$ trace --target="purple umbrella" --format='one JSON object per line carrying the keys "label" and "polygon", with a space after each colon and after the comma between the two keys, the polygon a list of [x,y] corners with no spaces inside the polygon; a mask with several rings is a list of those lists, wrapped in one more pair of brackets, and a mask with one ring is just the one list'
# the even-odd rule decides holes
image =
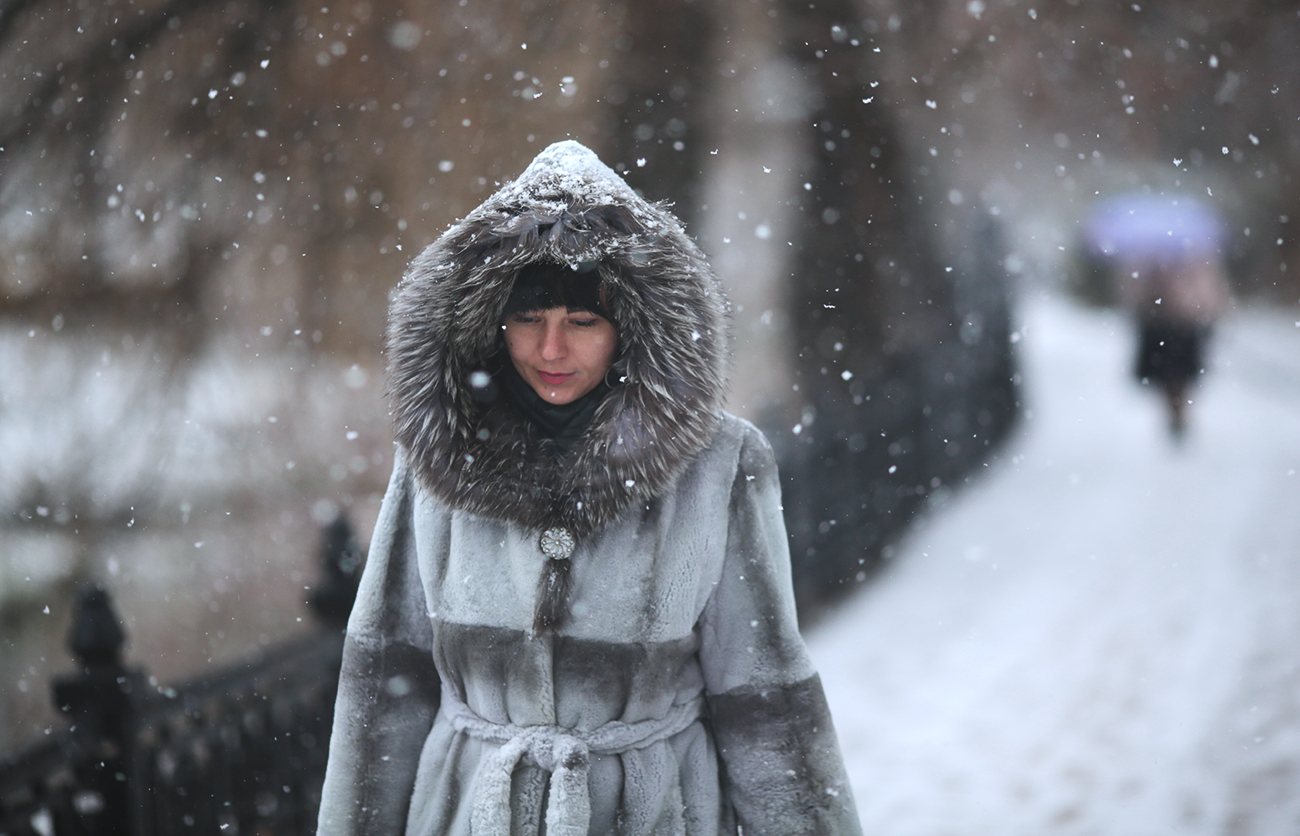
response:
{"label": "purple umbrella", "polygon": [[1093,253],[1108,258],[1130,259],[1175,257],[1212,254],[1219,251],[1225,237],[1224,225],[1215,209],[1195,199],[1180,195],[1129,194],[1107,200],[1095,209],[1086,220],[1083,233],[1086,244]]}

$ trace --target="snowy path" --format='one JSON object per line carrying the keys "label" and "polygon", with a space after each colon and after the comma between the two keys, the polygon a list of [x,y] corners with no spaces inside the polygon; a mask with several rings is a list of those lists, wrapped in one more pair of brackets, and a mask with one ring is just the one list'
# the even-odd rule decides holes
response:
{"label": "snowy path", "polygon": [[1022,305],[1021,358],[1026,383],[1027,419],[983,478],[931,513],[911,534],[888,571],[808,636],[844,746],[865,832],[877,836],[1043,836],[1054,833],[1139,836],[1300,833],[1300,322],[1300,315],[1245,310],[1223,324],[1211,349],[1213,365],[1190,410],[1190,434],[1181,448],[1169,443],[1158,398],[1128,378],[1132,338],[1127,320],[1115,313],[1083,310],[1049,297]]}

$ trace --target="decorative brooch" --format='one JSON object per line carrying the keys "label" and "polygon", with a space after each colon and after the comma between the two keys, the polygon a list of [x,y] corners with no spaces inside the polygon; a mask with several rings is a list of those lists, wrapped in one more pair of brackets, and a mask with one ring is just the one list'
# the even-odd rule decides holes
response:
{"label": "decorative brooch", "polygon": [[572,533],[564,528],[551,528],[543,532],[540,539],[540,549],[544,556],[553,560],[561,560],[569,558],[575,549],[576,541]]}

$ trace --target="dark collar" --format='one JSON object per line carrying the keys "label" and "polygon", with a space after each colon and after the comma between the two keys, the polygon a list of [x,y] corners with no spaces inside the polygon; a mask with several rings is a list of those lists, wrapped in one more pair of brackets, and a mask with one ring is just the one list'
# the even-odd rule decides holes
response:
{"label": "dark collar", "polygon": [[608,393],[610,388],[602,381],[591,391],[572,402],[565,404],[552,404],[541,397],[518,373],[507,357],[496,376],[508,401],[542,436],[552,441],[557,449],[557,453],[562,456],[572,450],[591,422],[597,409]]}

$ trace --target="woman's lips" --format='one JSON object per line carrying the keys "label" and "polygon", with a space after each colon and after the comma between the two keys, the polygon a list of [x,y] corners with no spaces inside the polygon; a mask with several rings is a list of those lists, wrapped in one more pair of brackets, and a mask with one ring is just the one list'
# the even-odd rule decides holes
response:
{"label": "woman's lips", "polygon": [[549,385],[561,385],[570,379],[574,373],[552,373],[539,370],[537,373],[542,382]]}

